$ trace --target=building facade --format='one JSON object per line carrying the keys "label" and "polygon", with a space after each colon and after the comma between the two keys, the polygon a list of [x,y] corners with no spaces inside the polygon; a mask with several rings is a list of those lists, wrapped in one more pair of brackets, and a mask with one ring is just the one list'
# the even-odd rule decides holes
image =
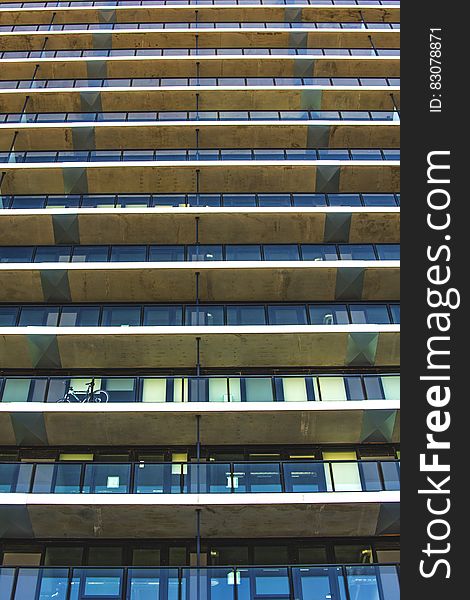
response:
{"label": "building facade", "polygon": [[394,0],[104,0],[36,1],[0,2],[0,600],[399,600],[399,3]]}

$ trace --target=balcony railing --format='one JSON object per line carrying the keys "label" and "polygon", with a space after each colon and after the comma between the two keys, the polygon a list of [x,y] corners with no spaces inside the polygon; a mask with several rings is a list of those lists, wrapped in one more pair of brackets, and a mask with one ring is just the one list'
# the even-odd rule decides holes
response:
{"label": "balcony railing", "polygon": [[72,377],[10,377],[0,378],[0,401],[6,403],[28,402],[55,403],[118,403],[127,402],[160,403],[203,402],[221,403],[258,402],[315,402],[400,400],[400,375],[391,373],[367,375],[354,374],[348,375],[325,373],[305,376],[297,374],[272,376],[268,375],[230,376],[170,376],[128,377],[108,375],[93,376],[79,375]]}
{"label": "balcony railing", "polygon": [[271,493],[361,492],[396,491],[400,489],[399,461],[393,460],[382,461],[367,460],[363,461],[300,461],[268,462],[148,463],[144,462],[132,463],[60,462],[52,463],[16,462],[0,463],[0,493],[87,494],[174,494]]}
{"label": "balcony railing", "polygon": [[314,598],[336,600],[399,600],[399,566],[394,564],[328,565],[283,567],[229,567],[193,568],[138,568],[40,567],[0,568],[0,593],[2,600],[98,600],[102,598],[109,600],[310,600]]}

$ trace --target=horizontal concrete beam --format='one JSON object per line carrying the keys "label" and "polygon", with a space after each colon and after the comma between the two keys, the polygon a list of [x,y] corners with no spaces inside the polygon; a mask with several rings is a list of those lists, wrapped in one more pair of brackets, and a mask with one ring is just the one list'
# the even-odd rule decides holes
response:
{"label": "horizontal concrete beam", "polygon": [[310,208],[284,207],[229,208],[223,207],[181,207],[131,208],[121,209],[117,208],[47,209],[22,209],[0,210],[0,245],[107,244],[192,244],[196,243],[194,219],[198,218],[198,239],[201,244],[326,243],[330,242],[353,243],[398,243],[400,239],[400,209],[396,207],[314,207]]}
{"label": "horizontal concrete beam", "polygon": [[199,67],[199,77],[396,77],[400,77],[400,61],[398,57],[371,56],[367,57],[330,57],[288,56],[286,50],[286,56],[221,56],[127,57],[97,58],[93,57],[85,58],[6,59],[2,61],[1,80],[37,79],[112,78],[190,77],[197,77]]}
{"label": "horizontal concrete beam", "polygon": [[[377,401],[257,403],[214,403],[154,404],[150,403],[60,404],[18,403],[0,404],[0,435],[3,445],[49,445],[53,446],[76,445],[155,445],[186,445],[196,444],[196,415],[200,416],[201,443],[208,445],[273,444],[331,444],[398,443],[400,438],[399,401]],[[20,427],[27,422],[31,424],[27,427]]]}
{"label": "horizontal concrete beam", "polygon": [[196,509],[201,509],[201,535],[205,538],[219,537],[230,538],[282,537],[373,536],[384,532],[399,533],[398,510],[399,492],[329,492],[319,493],[187,494],[156,495],[98,494],[81,495],[65,494],[0,494],[0,520],[4,538],[104,538],[189,538],[195,535]]}
{"label": "horizontal concrete beam", "polygon": [[379,87],[365,86],[351,87],[329,86],[266,86],[250,87],[195,86],[191,87],[134,88],[124,87],[111,89],[107,88],[19,89],[15,90],[9,89],[0,90],[0,112],[22,112],[28,97],[27,112],[88,112],[131,111],[195,111],[197,93],[200,111],[218,110],[394,110],[391,93],[395,102],[400,107],[400,87]]}
{"label": "horizontal concrete beam", "polygon": [[206,327],[202,326],[164,327],[82,327],[78,328],[38,327],[0,327],[0,363],[4,369],[20,369],[159,368],[180,368],[194,367],[196,360],[196,340],[200,337],[200,358],[202,367],[248,366],[253,367],[296,367],[397,366],[399,362],[399,325],[324,325],[320,326],[242,326]]}
{"label": "horizontal concrete beam", "polygon": [[400,296],[400,270],[398,261],[391,261],[384,265],[379,261],[303,261],[299,262],[287,261],[275,262],[233,261],[228,262],[152,263],[108,263],[0,264],[0,301],[9,302],[193,302],[196,295],[196,273],[198,273],[199,297],[201,301],[230,301],[234,302],[269,301],[318,301],[351,300],[373,301],[378,300],[398,300]]}
{"label": "horizontal concrete beam", "polygon": [[[400,6],[392,6],[303,6],[256,5],[250,6],[212,6],[198,5],[198,22],[258,22],[263,21],[278,22],[361,22],[364,18],[365,22],[400,22]],[[12,8],[4,8],[0,10],[0,25],[17,24],[49,24],[54,14],[54,24],[67,23],[112,23],[181,22],[195,22],[195,6],[183,6],[141,6],[137,7],[125,6],[100,8],[80,6],[46,8],[26,7],[22,9]]]}
{"label": "horizontal concrete beam", "polygon": [[133,149],[196,148],[198,138],[199,148],[398,148],[400,144],[400,122],[383,124],[379,122],[337,121],[311,122],[307,124],[303,121],[286,122],[268,121],[206,122],[202,121],[172,122],[167,121],[86,123],[16,124],[0,125],[0,150],[8,151],[15,139],[14,150],[60,150]]}
{"label": "horizontal concrete beam", "polygon": [[188,193],[197,191],[197,172],[199,172],[199,189],[201,193],[248,192],[317,192],[322,193],[359,192],[400,192],[400,167],[398,161],[286,161],[190,161],[77,163],[4,163],[0,168],[4,175],[1,192],[5,194],[48,194],[115,193],[117,189],[122,193]]}
{"label": "horizontal concrete beam", "polygon": [[47,50],[66,49],[171,48],[196,48],[196,35],[200,48],[306,48],[371,48],[371,40],[376,48],[399,48],[400,31],[389,29],[354,29],[350,30],[340,29],[301,29],[297,31],[289,29],[263,28],[243,29],[166,29],[162,30],[150,29],[127,30],[75,31],[3,32],[0,41],[0,51],[27,50],[42,50],[47,37]]}

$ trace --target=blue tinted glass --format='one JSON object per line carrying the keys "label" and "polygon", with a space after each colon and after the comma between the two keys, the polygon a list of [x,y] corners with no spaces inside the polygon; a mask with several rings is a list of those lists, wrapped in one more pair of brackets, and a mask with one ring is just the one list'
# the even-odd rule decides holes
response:
{"label": "blue tinted glass", "polygon": [[399,324],[400,322],[400,305],[396,304],[392,304],[390,305],[390,309],[392,316],[392,320],[394,324]]}
{"label": "blue tinted glass", "polygon": [[359,194],[329,194],[328,198],[330,206],[361,206],[361,202]]}
{"label": "blue tinted glass", "polygon": [[363,200],[365,206],[396,206],[395,198],[393,194],[363,194]]}
{"label": "blue tinted glass", "polygon": [[259,206],[270,207],[286,207],[291,206],[291,200],[289,194],[259,194],[258,197],[259,202]]}
{"label": "blue tinted glass", "polygon": [[299,260],[299,247],[295,244],[268,244],[264,246],[264,254],[265,260],[270,261],[295,260]]}
{"label": "blue tinted glass", "polygon": [[182,325],[182,306],[162,305],[157,306],[144,306],[144,319],[143,324],[146,326],[178,326]]}
{"label": "blue tinted glass", "polygon": [[319,206],[326,206],[326,196],[323,194],[294,194],[293,198],[293,202],[294,206],[314,206],[312,207]]}
{"label": "blue tinted glass", "polygon": [[88,196],[83,196],[82,207],[100,208],[101,207],[105,208],[114,207],[116,199],[114,195],[92,195]]}
{"label": "blue tinted glass", "polygon": [[69,262],[70,258],[71,250],[71,246],[49,246],[51,247],[46,246],[42,247],[37,247],[34,259],[34,262]]}
{"label": "blue tinted glass", "polygon": [[191,206],[216,206],[214,207],[220,206],[221,202],[219,194],[189,194],[188,197],[188,204]]}
{"label": "blue tinted glass", "polygon": [[144,246],[112,246],[111,251],[111,262],[142,262],[146,261],[146,256],[147,248]]}
{"label": "blue tinted glass", "polygon": [[6,327],[15,326],[18,310],[18,308],[14,307],[10,307],[0,306],[0,327]]}
{"label": "blue tinted glass", "polygon": [[181,245],[163,245],[159,246],[150,246],[149,251],[149,261],[162,262],[173,262],[184,261],[185,257],[185,247]]}
{"label": "blue tinted glass", "polygon": [[317,305],[309,305],[310,320],[312,325],[322,325],[345,324],[349,324],[349,320],[346,305],[338,304],[333,304],[329,305],[325,304],[321,304]]}
{"label": "blue tinted glass", "polygon": [[43,208],[45,204],[46,196],[14,196],[12,200],[11,208],[18,209],[28,209]]}
{"label": "blue tinted glass", "polygon": [[0,247],[0,263],[13,263],[32,262],[33,247]]}
{"label": "blue tinted glass", "polygon": [[254,194],[240,194],[236,195],[232,194],[223,194],[223,205],[227,207],[235,207],[256,206],[256,198]]}
{"label": "blue tinted glass", "polygon": [[360,304],[350,304],[351,322],[354,324],[390,324],[390,319],[386,305]]}
{"label": "blue tinted glass", "polygon": [[202,305],[196,306],[190,305],[186,306],[185,315],[185,325],[206,325],[208,326],[224,325],[224,310],[223,306],[213,305]]}
{"label": "blue tinted glass", "polygon": [[227,325],[266,325],[266,318],[264,306],[248,305],[229,305],[227,308]]}
{"label": "blue tinted glass", "polygon": [[152,206],[178,206],[186,204],[186,199],[185,195],[154,195],[152,198]]}
{"label": "blue tinted glass", "polygon": [[73,248],[72,262],[107,262],[108,258],[108,246],[77,246]]}
{"label": "blue tinted glass", "polygon": [[71,327],[80,326],[91,327],[99,325],[99,316],[100,310],[98,306],[67,307],[67,306],[62,309],[59,325],[63,327]]}
{"label": "blue tinted glass", "polygon": [[192,261],[219,261],[223,260],[222,249],[222,245],[192,245],[188,247],[188,251],[187,260]]}
{"label": "blue tinted glass", "polygon": [[348,150],[332,149],[319,149],[318,152],[320,160],[349,160],[349,155]]}
{"label": "blue tinted glass", "polygon": [[258,245],[227,245],[225,249],[225,255],[227,261],[257,261],[261,260],[261,247]]}
{"label": "blue tinted glass", "polygon": [[306,307],[303,305],[268,305],[268,321],[270,325],[307,325],[307,318]]}
{"label": "blue tinted glass", "polygon": [[302,252],[302,256],[303,260],[312,260],[316,261],[323,260],[338,260],[336,246],[331,244],[304,244],[301,246]]}
{"label": "blue tinted glass", "polygon": [[49,196],[47,200],[47,207],[50,208],[57,207],[74,208],[79,206],[80,202],[80,196],[74,196],[68,195],[70,196]]}
{"label": "blue tinted glass", "polygon": [[384,260],[400,260],[400,248],[399,244],[378,244],[376,247],[379,259]]}
{"label": "blue tinted glass", "polygon": [[58,321],[59,307],[55,306],[40,307],[36,307],[23,307],[21,310],[19,322],[19,326],[56,326]]}
{"label": "blue tinted glass", "polygon": [[139,306],[104,306],[102,316],[102,326],[140,326],[140,315],[141,311]]}
{"label": "blue tinted glass", "polygon": [[373,246],[370,244],[354,244],[350,245],[339,245],[339,251],[341,259],[346,260],[376,260]]}

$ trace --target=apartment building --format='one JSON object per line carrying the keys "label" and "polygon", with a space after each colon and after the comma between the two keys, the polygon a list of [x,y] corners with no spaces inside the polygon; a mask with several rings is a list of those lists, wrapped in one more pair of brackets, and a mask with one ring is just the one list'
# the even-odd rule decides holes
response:
{"label": "apartment building", "polygon": [[395,0],[23,0],[0,4],[0,600],[399,600],[399,204],[399,3]]}

